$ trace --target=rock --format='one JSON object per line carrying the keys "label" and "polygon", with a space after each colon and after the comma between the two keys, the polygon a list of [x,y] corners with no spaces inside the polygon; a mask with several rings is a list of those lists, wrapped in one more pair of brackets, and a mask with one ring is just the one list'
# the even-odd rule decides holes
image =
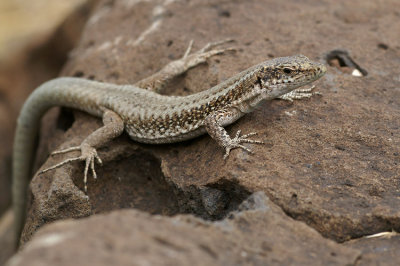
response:
{"label": "rock", "polygon": [[106,214],[100,214],[84,219],[60,221],[44,227],[37,232],[30,242],[26,244],[22,251],[9,262],[8,266],[31,265],[112,265],[353,265],[361,252],[343,246],[325,238],[303,223],[289,218],[261,192],[253,194],[225,219],[213,222],[208,222],[190,215],[180,215],[172,217],[157,215],[153,216],[137,210],[121,210]]}
{"label": "rock", "polygon": [[14,248],[14,242],[15,244],[14,237],[15,237],[13,231],[14,219],[11,208],[10,209],[0,216],[0,248],[1,246],[0,255],[0,265],[4,265],[7,260],[12,256],[15,251]]}
{"label": "rock", "polygon": [[[194,39],[194,50],[201,48],[208,42],[232,38],[236,40],[237,52],[217,56],[174,81],[166,90],[166,94],[184,95],[208,89],[242,70],[269,58],[303,53],[312,59],[325,63],[333,50],[343,49],[359,67],[368,73],[356,78],[341,59],[329,67],[327,75],[315,84],[323,95],[291,103],[280,101],[267,102],[226,129],[233,135],[240,128],[244,134],[255,130],[266,145],[250,145],[254,154],[234,149],[227,161],[222,160],[223,152],[208,135],[187,142],[160,146],[135,143],[124,134],[98,151],[105,164],[97,167],[99,179],[89,179],[88,201],[83,191],[83,165],[78,162],[45,174],[35,176],[31,184],[32,201],[23,237],[24,242],[39,228],[48,222],[71,217],[80,217],[122,208],[135,208],[149,213],[167,216],[190,213],[210,221],[223,219],[254,191],[262,191],[290,217],[302,221],[325,237],[340,242],[384,231],[400,231],[399,188],[400,139],[398,58],[400,53],[398,43],[398,12],[400,2],[387,0],[384,4],[371,4],[378,15],[372,18],[356,10],[367,1],[352,1],[345,10],[334,1],[326,1],[322,3],[286,1],[269,4],[263,1],[159,1],[103,1],[89,19],[81,40],[72,53],[61,75],[80,77],[119,84],[133,83],[152,74],[169,62],[182,56],[190,41]],[[102,124],[100,120],[81,113],[62,110],[59,114],[53,112],[46,118],[37,161],[39,166],[49,152],[59,147],[75,146]],[[45,163],[45,168],[76,154],[71,153],[64,156],[54,156]],[[348,19],[352,10],[357,11],[357,19]],[[286,248],[292,253],[297,247],[292,245]]]}
{"label": "rock", "polygon": [[384,265],[388,266],[392,265],[395,266],[399,264],[398,251],[400,247],[400,238],[398,233],[390,232],[385,232],[383,235],[370,238],[365,237],[349,241],[345,245],[346,247],[350,247],[361,251],[362,253],[358,261],[358,265]]}

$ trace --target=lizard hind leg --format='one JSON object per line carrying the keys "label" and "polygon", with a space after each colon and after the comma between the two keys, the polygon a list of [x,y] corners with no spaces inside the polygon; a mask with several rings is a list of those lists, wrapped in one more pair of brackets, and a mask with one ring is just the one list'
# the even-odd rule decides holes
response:
{"label": "lizard hind leg", "polygon": [[80,161],[85,161],[84,178],[84,189],[86,193],[87,191],[87,179],[89,167],[91,171],[94,179],[97,179],[97,175],[95,169],[95,160],[98,164],[102,165],[102,161],[98,155],[96,149],[88,145],[83,144],[80,146],[73,147],[53,152],[52,155],[65,153],[70,151],[74,151],[81,150],[81,155],[76,157],[70,158],[63,161],[45,169],[39,172],[43,173],[60,167],[71,162],[79,160]]}
{"label": "lizard hind leg", "polygon": [[235,51],[236,49],[231,47],[229,48],[223,48],[217,49],[215,47],[234,41],[230,39],[220,41],[216,42],[211,42],[207,44],[201,49],[191,54],[192,46],[194,41],[190,41],[189,45],[184,54],[181,58],[173,61],[164,66],[161,70],[147,78],[144,79],[137,82],[135,85],[140,88],[145,89],[159,93],[162,92],[169,82],[178,76],[184,73],[190,69],[202,63],[206,62],[208,58],[218,55],[222,54],[227,51]]}
{"label": "lizard hind leg", "polygon": [[120,135],[124,129],[124,123],[121,117],[116,113],[110,110],[104,108],[103,119],[103,127],[100,128],[91,133],[80,145],[61,150],[56,151],[52,153],[52,155],[65,153],[73,151],[80,151],[82,155],[71,158],[65,160],[41,171],[40,174],[60,167],[71,162],[76,161],[85,161],[84,176],[84,183],[85,193],[87,190],[87,180],[89,169],[92,173],[94,179],[98,178],[95,169],[95,162],[101,165],[102,161],[98,155],[96,147],[101,147],[106,143]]}

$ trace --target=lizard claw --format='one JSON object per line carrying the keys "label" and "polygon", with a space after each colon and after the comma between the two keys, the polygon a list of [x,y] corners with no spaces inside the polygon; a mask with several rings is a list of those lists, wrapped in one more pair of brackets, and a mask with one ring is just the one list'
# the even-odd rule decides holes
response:
{"label": "lizard claw", "polygon": [[87,178],[89,167],[91,171],[94,179],[97,179],[97,175],[95,169],[95,162],[96,160],[99,164],[103,164],[100,158],[97,153],[96,149],[92,147],[86,147],[86,149],[82,150],[82,154],[80,157],[81,160],[85,160],[84,179],[84,188],[86,193],[87,191]]}
{"label": "lizard claw", "polygon": [[43,170],[39,173],[44,173],[51,170],[58,168],[68,163],[75,161],[85,161],[84,176],[84,189],[87,193],[87,179],[89,168],[91,171],[94,179],[97,179],[97,175],[95,169],[95,161],[102,166],[102,160],[98,155],[96,149],[90,146],[86,145],[82,145],[80,146],[73,147],[53,152],[51,155],[67,153],[67,152],[79,150],[81,151],[81,155],[76,157],[70,158]]}
{"label": "lizard claw", "polygon": [[184,62],[184,65],[185,63],[187,69],[191,68],[201,63],[203,63],[209,58],[213,56],[221,54],[227,51],[235,51],[236,49],[232,47],[219,49],[213,49],[217,46],[234,41],[231,39],[227,39],[222,41],[217,42],[213,42],[206,44],[203,48],[196,52],[192,54],[190,54],[192,48],[193,42],[193,40],[191,40],[187,49],[184,55],[179,61]]}
{"label": "lizard claw", "polygon": [[73,151],[77,151],[81,149],[81,147],[79,146],[75,146],[73,147],[72,147],[60,150],[55,151],[50,154],[53,155],[54,155],[66,153]]}
{"label": "lizard claw", "polygon": [[280,96],[279,99],[286,100],[292,102],[296,99],[309,98],[313,96],[314,95],[323,95],[319,92],[313,92],[313,90],[315,87],[315,85],[312,86],[308,88],[299,88],[294,90],[290,92]]}
{"label": "lizard claw", "polygon": [[238,130],[234,138],[232,140],[231,138],[229,142],[225,147],[225,154],[223,158],[226,159],[229,155],[231,150],[235,148],[240,148],[247,151],[247,152],[252,153],[252,151],[248,148],[243,145],[240,144],[243,143],[248,143],[259,144],[263,144],[265,143],[261,141],[248,139],[247,138],[258,134],[255,132],[253,132],[240,136],[241,132],[241,130]]}
{"label": "lizard claw", "polygon": [[232,42],[235,40],[231,39],[226,39],[221,41],[215,42],[211,42],[207,44],[200,50],[199,51],[198,53],[204,53],[209,51],[213,49],[214,47],[219,46],[223,44]]}

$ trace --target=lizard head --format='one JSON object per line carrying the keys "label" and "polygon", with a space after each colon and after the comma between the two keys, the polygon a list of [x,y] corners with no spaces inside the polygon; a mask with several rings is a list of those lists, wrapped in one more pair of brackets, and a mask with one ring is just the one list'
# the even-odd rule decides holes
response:
{"label": "lizard head", "polygon": [[287,93],[297,88],[310,83],[318,79],[325,74],[326,70],[325,65],[315,62],[313,62],[303,55],[296,55],[296,56],[276,58],[276,59],[260,64],[259,75],[259,81],[262,89],[264,90],[268,97],[275,98]]}

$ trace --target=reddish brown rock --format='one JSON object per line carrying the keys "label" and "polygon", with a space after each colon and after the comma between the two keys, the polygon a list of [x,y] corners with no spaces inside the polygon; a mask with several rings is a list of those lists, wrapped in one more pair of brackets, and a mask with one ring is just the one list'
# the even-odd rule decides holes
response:
{"label": "reddish brown rock", "polygon": [[154,216],[134,210],[115,211],[109,214],[98,215],[85,219],[60,221],[41,229],[23,249],[21,253],[9,262],[8,266],[31,265],[112,265],[353,265],[359,256],[359,252],[350,248],[344,247],[320,236],[317,232],[301,222],[295,221],[284,214],[281,209],[268,200],[263,192],[254,194],[239,206],[238,211],[232,213],[224,220],[213,222],[207,222],[189,215],[179,215],[174,217]]}

